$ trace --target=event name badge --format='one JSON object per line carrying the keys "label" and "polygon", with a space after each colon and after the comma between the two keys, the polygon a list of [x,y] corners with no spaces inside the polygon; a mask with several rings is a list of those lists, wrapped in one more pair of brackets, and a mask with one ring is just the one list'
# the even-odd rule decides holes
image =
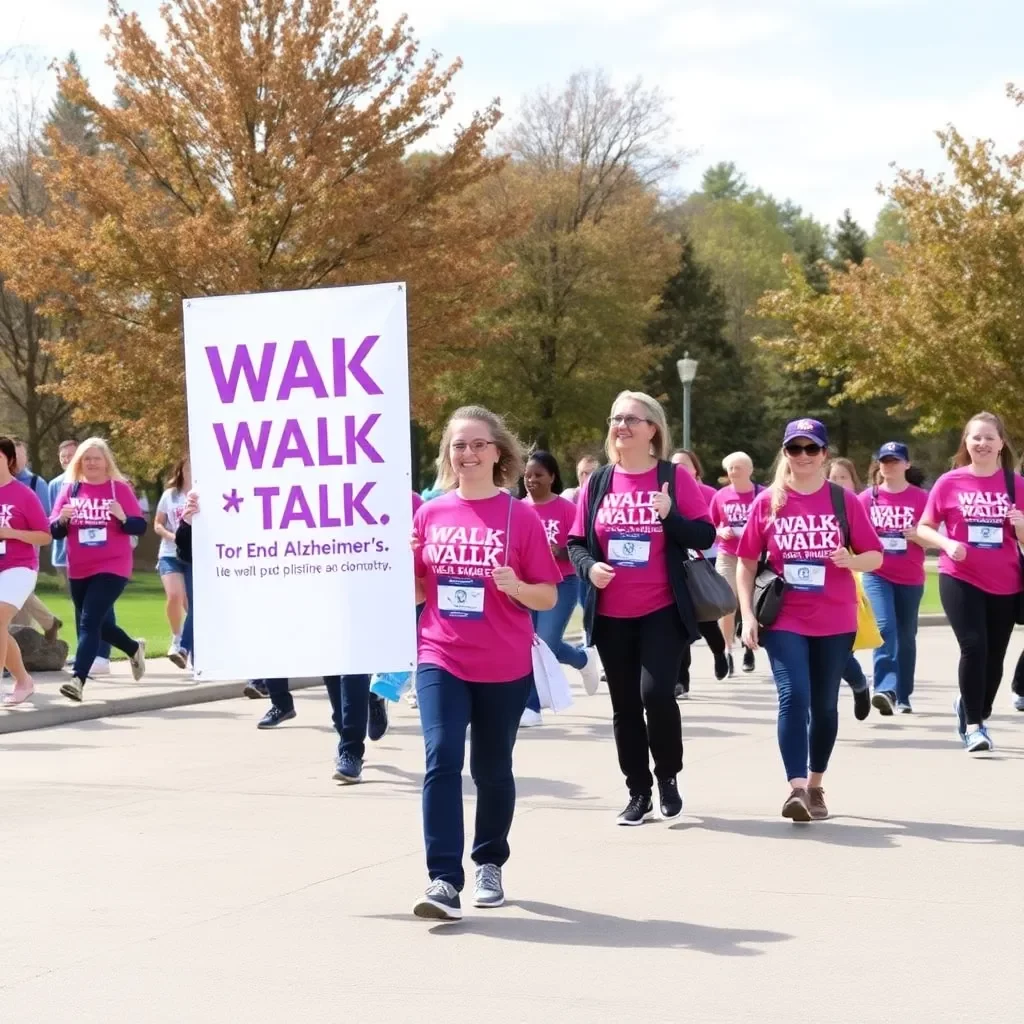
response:
{"label": "event name badge", "polygon": [[478,619],[483,618],[485,599],[485,586],[483,580],[446,577],[438,579],[438,607],[443,618]]}
{"label": "event name badge", "polygon": [[608,561],[613,566],[624,568],[641,568],[646,566],[649,561],[651,541],[649,535],[636,533],[611,533],[608,539]]}
{"label": "event name badge", "polygon": [[968,522],[968,542],[969,546],[981,549],[998,549],[1002,547],[1004,537],[1003,524],[972,523]]}
{"label": "event name badge", "polygon": [[105,545],[107,538],[107,527],[91,527],[79,529],[79,542],[82,546],[91,547],[97,547]]}
{"label": "event name badge", "polygon": [[824,590],[826,573],[826,564],[821,562],[787,561],[784,565],[784,580],[792,589],[800,591],[819,592]]}
{"label": "event name badge", "polygon": [[908,549],[908,543],[907,539],[901,532],[895,531],[890,531],[886,532],[881,532],[879,536],[882,546],[884,552],[888,554],[906,554]]}
{"label": "event name badge", "polygon": [[0,540],[0,556],[4,556],[6,553],[6,540]]}

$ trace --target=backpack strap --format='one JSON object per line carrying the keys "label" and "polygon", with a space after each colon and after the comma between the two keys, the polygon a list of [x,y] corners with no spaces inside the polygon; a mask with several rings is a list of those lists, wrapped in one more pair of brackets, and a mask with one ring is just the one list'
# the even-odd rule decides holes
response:
{"label": "backpack strap", "polygon": [[828,480],[834,512],[839,523],[842,537],[843,546],[851,550],[850,526],[846,506],[846,492],[840,485]]}

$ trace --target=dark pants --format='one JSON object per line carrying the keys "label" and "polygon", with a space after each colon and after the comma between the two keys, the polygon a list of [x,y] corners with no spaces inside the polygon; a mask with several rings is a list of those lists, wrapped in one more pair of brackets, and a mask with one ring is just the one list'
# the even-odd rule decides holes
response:
{"label": "dark pants", "polygon": [[873,573],[865,573],[862,578],[865,592],[870,602],[882,639],[882,646],[875,650],[873,656],[873,682],[875,691],[886,691],[899,703],[909,703],[914,687],[916,663],[916,640],[920,605],[924,591],[924,585],[910,585],[893,583]]}
{"label": "dark pants", "polygon": [[[111,653],[111,645],[101,639],[97,652],[98,657],[109,660]],[[58,575],[70,594],[70,578],[68,577],[66,565],[57,569]],[[112,607],[106,619],[111,626],[116,626],[116,621],[114,609]],[[77,607],[75,607],[75,613],[76,637],[79,630],[79,613]]]}
{"label": "dark pants", "polygon": [[69,584],[74,605],[78,642],[73,668],[73,675],[84,682],[98,653],[102,641],[119,649],[130,657],[138,651],[138,643],[117,626],[113,616],[113,606],[129,581],[123,577],[108,573],[101,573],[81,579],[70,579]]}
{"label": "dark pants", "polygon": [[613,711],[613,728],[620,767],[631,795],[649,795],[654,787],[648,760],[653,757],[657,779],[672,779],[682,770],[683,754],[680,713],[674,694],[681,660],[689,644],[676,608],[672,605],[645,616],[629,619],[621,619],[598,615],[594,626],[594,639],[606,674]]}
{"label": "dark pants", "polygon": [[193,645],[194,641],[194,613],[193,590],[193,569],[191,563],[183,563],[187,605],[187,611],[182,631],[180,645],[182,650],[194,655]]}
{"label": "dark pants", "polygon": [[477,790],[476,816],[472,860],[477,864],[505,865],[510,855],[508,837],[513,820],[516,796],[512,757],[520,720],[532,682],[532,675],[506,683],[479,683],[462,680],[435,665],[419,665],[417,672],[417,694],[425,746],[426,764],[422,801],[427,866],[430,880],[442,879],[461,891],[466,881],[462,862],[465,844],[462,785],[467,727],[470,731],[470,771]]}
{"label": "dark pants", "polygon": [[[716,621],[698,622],[698,629],[706,641],[710,650],[715,657],[725,654],[725,644],[724,637],[719,626]],[[692,653],[690,644],[685,644],[683,649],[678,676],[678,681],[687,693],[690,688],[690,672],[692,661]]]}
{"label": "dark pants", "polygon": [[868,682],[861,666],[855,655],[851,652],[843,669],[841,678],[848,683],[854,692],[862,691],[868,689]]}
{"label": "dark pants", "polygon": [[[323,677],[332,709],[332,720],[339,738],[338,754],[350,753],[362,760],[364,756],[367,731],[370,676],[358,674],[341,676],[333,675]],[[285,712],[294,710],[294,698],[290,691],[288,678],[264,679],[271,702],[274,706]]]}
{"label": "dark pants", "polygon": [[779,698],[778,725],[778,742],[788,779],[806,778],[809,772],[822,773],[826,771],[838,732],[838,697],[842,673],[851,652],[856,633],[810,637],[788,631],[768,629],[761,634],[761,644],[767,651]]}
{"label": "dark pants", "polygon": [[1017,595],[992,595],[966,582],[940,573],[939,586],[941,603],[960,647],[959,686],[968,725],[979,726],[990,717],[1002,677],[1005,654],[1015,622]]}

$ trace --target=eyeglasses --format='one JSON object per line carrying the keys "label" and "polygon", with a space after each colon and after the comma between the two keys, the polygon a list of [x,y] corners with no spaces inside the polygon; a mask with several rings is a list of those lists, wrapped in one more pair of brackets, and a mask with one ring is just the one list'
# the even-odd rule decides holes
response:
{"label": "eyeglasses", "polygon": [[822,446],[816,443],[802,444],[789,443],[785,445],[784,449],[787,454],[791,456],[797,456],[801,454],[805,454],[809,456],[816,456],[822,452]]}
{"label": "eyeglasses", "polygon": [[641,423],[651,423],[650,419],[641,418],[631,415],[615,415],[608,418],[608,422],[609,426],[624,426],[630,429],[637,427]]}
{"label": "eyeglasses", "polygon": [[468,450],[475,454],[481,454],[491,445],[496,443],[492,441],[480,439],[477,439],[470,442],[457,441],[451,443],[450,449],[453,453],[462,454]]}

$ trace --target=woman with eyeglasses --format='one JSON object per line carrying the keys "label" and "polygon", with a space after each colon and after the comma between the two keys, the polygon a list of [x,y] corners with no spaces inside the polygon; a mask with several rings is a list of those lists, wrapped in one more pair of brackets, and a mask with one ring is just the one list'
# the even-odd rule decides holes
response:
{"label": "woman with eyeglasses", "polygon": [[[935,483],[918,526],[918,534],[928,546],[940,549],[939,588],[941,603],[959,644],[959,695],[954,703],[957,733],[968,753],[981,753],[994,749],[987,725],[1001,681],[1005,654],[1015,624],[1017,605],[1022,585],[1018,546],[1024,541],[1024,479],[1014,471],[1016,460],[1002,420],[992,413],[980,412],[967,423],[953,461],[954,468]],[[946,527],[946,535],[938,533],[940,523]]]}
{"label": "woman with eyeglasses", "polygon": [[879,569],[863,576],[864,590],[871,604],[883,643],[873,653],[873,706],[884,716],[912,713],[911,698],[914,687],[918,614],[925,587],[925,545],[916,528],[927,503],[927,492],[909,483],[910,456],[906,444],[887,441],[876,453],[868,474],[871,485],[858,496],[883,544],[883,563]]}
{"label": "woman with eyeglasses", "polygon": [[578,498],[577,515],[569,536],[569,554],[579,576],[593,584],[583,617],[588,646],[596,645],[605,669],[613,710],[613,727],[619,762],[629,793],[629,801],[618,817],[619,825],[640,826],[653,812],[650,760],[653,756],[662,816],[668,820],[683,812],[677,777],[682,768],[683,747],[680,715],[674,692],[684,652],[699,634],[684,570],[687,549],[708,549],[714,538],[705,498],[687,469],[669,464],[670,440],[664,411],[658,402],[644,393],[625,391],[618,396],[611,411],[606,446],[609,463],[594,473]]}
{"label": "woman with eyeglasses", "polygon": [[498,416],[479,406],[457,409],[444,429],[438,459],[438,483],[447,492],[420,507],[413,520],[417,602],[426,601],[419,627],[417,690],[426,757],[423,797],[423,822],[429,885],[412,910],[417,917],[446,921],[461,919],[464,842],[462,776],[468,727],[470,734],[470,768],[478,792],[472,859],[476,865],[474,907],[495,907],[503,904],[502,866],[507,862],[516,795],[512,757],[521,716],[533,683],[532,654],[534,630],[531,613],[551,611],[557,600],[557,587],[562,578],[542,522],[534,510],[502,490],[517,483],[524,469],[524,449]]}
{"label": "woman with eyeglasses", "polygon": [[[800,419],[787,424],[771,487],[756,498],[738,547],[737,584],[742,615],[744,643],[755,651],[759,645],[766,649],[779,696],[778,741],[790,789],[781,811],[784,817],[800,823],[829,817],[822,783],[838,732],[838,697],[842,672],[850,655],[857,630],[858,598],[853,572],[872,572],[882,564],[882,547],[862,505],[851,494],[826,479],[828,440],[825,425],[813,419]],[[766,552],[768,566],[785,581],[780,612],[771,626],[761,630],[755,615],[752,595],[758,564]],[[843,509],[850,531],[845,538],[837,509]]]}

